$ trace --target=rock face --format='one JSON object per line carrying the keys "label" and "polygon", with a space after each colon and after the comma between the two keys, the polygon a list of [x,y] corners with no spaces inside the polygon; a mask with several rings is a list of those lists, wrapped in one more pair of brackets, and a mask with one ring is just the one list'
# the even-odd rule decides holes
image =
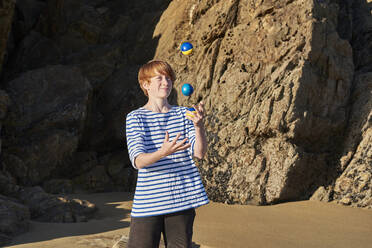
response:
{"label": "rock face", "polygon": [[347,205],[362,207],[372,208],[372,134],[372,72],[360,74],[354,78],[354,87],[352,97],[352,109],[347,134],[347,138],[345,142],[344,154],[340,160],[341,167],[343,172],[340,177],[336,180],[334,188],[334,199],[338,202]]}
{"label": "rock face", "polygon": [[[145,1],[79,1],[71,0],[65,1],[55,0],[51,1],[25,0],[17,2],[16,20],[11,35],[13,39],[8,50],[11,55],[2,76],[6,91],[10,92],[14,82],[29,81],[28,86],[39,82],[39,91],[31,91],[36,100],[44,86],[40,81],[45,73],[48,82],[47,86],[65,94],[57,95],[53,93],[43,96],[51,98],[34,102],[29,113],[25,116],[16,108],[31,107],[31,103],[19,101],[11,106],[10,114],[6,121],[4,130],[8,133],[4,139],[7,148],[3,155],[6,163],[17,165],[7,167],[21,184],[32,186],[52,180],[71,180],[74,190],[103,191],[112,190],[133,190],[136,178],[135,172],[130,164],[125,147],[124,123],[126,114],[134,108],[144,103],[145,99],[136,80],[139,66],[153,57],[157,39],[152,40],[152,32],[162,12],[170,1],[155,1],[150,5]],[[63,191],[67,188],[62,187],[48,182],[48,191],[56,193],[58,188]],[[17,94],[12,94],[10,98],[25,97],[21,91],[28,90],[25,85]],[[13,137],[19,125],[24,125],[21,136]],[[53,100],[53,107],[41,102]],[[86,89],[85,80],[92,88]],[[56,82],[57,77],[65,82]],[[81,92],[80,97],[72,95]],[[40,110],[32,112],[35,106]]]}
{"label": "rock face", "polygon": [[28,72],[18,78],[6,83],[5,90],[9,93],[12,103],[9,109],[9,113],[5,122],[6,132],[4,140],[5,166],[24,185],[35,185],[50,177],[52,173],[66,172],[66,164],[77,149],[80,138],[81,139],[90,98],[90,84],[77,69],[64,66],[52,66]]}
{"label": "rock face", "polygon": [[46,222],[79,222],[86,221],[94,216],[97,209],[95,205],[85,200],[73,199],[66,197],[52,195],[47,193],[40,187],[24,187],[20,186],[15,183],[16,180],[10,175],[0,171],[0,246],[10,241],[12,236],[19,234],[28,230],[30,219]]}
{"label": "rock face", "polygon": [[[0,194],[13,198],[27,209],[29,216],[24,222],[28,222],[29,218],[41,221],[87,221],[97,209],[91,204],[81,200],[57,197],[46,193],[40,186],[44,187],[46,191],[55,194],[82,191],[134,190],[136,175],[130,164],[125,147],[124,128],[125,114],[146,101],[137,83],[136,79],[139,66],[153,57],[157,41],[152,39],[152,32],[160,16],[170,0],[153,1],[150,5],[147,1],[95,1],[55,0],[51,1],[35,0],[18,0],[16,6],[12,29],[8,37],[12,16],[8,15],[14,8],[14,1],[0,1],[0,30],[1,38],[8,43],[7,50],[1,39],[0,55],[8,54],[0,78],[0,117],[2,129],[2,145],[0,171],[6,172],[7,183],[0,183]],[[0,227],[10,226],[0,230],[0,246],[14,235],[22,231],[23,221],[21,214],[11,227],[7,218],[0,220]],[[9,216],[13,213],[6,208],[3,212]],[[18,226],[19,232],[12,232],[14,226]],[[10,206],[14,203],[6,199],[6,204]],[[7,22],[3,22],[5,13]],[[139,32],[138,26],[142,26]]]}
{"label": "rock face", "polygon": [[37,221],[48,222],[77,222],[86,221],[93,216],[97,209],[94,204],[84,200],[74,199],[70,199],[63,197],[56,197],[53,195],[47,194],[42,188],[38,187],[26,187],[20,192],[19,197],[29,208],[31,214],[31,218]]}
{"label": "rock face", "polygon": [[7,46],[8,42],[8,39],[14,14],[15,2],[14,0],[1,0],[0,3],[0,74],[2,71],[2,67]]}
{"label": "rock face", "polygon": [[[219,202],[262,205],[294,200],[309,199],[337,202],[348,205],[371,208],[371,91],[372,53],[370,1],[313,0],[225,0],[186,0],[129,1],[24,0],[17,1],[12,29],[9,35],[9,22],[0,22],[0,35],[7,40],[8,46],[0,46],[0,57],[8,53],[1,76],[0,115],[2,122],[1,170],[9,174],[12,181],[11,188],[29,190],[44,199],[40,186],[52,193],[67,193],[80,190],[89,191],[133,190],[137,174],[131,167],[125,148],[125,115],[145,103],[146,99],[138,86],[137,73],[140,66],[153,58],[166,60],[173,66],[177,74],[170,102],[188,106],[204,100],[208,115],[205,122],[210,146],[206,158],[198,163],[210,199]],[[179,52],[179,45],[187,40],[194,45],[194,52],[186,57]],[[195,93],[188,98],[178,94],[184,82],[193,84]],[[0,4],[0,19],[13,10],[10,0]],[[1,192],[8,192],[9,186],[2,185]],[[30,206],[32,219],[37,216]],[[15,197],[5,193],[1,193],[6,197]]]}
{"label": "rock face", "polygon": [[348,123],[343,142],[343,149],[339,161],[339,168],[342,173],[337,179],[334,185],[331,185],[334,200],[342,204],[368,208],[372,208],[372,151],[371,147],[372,107],[372,45],[372,18],[370,10],[371,0],[365,1],[360,0],[350,3],[339,1],[340,9],[341,14],[339,18],[342,25],[340,25],[341,35],[351,43],[353,48],[353,58],[355,66],[352,94],[350,100],[350,110]]}
{"label": "rock face", "polygon": [[17,200],[0,195],[0,215],[1,219],[0,224],[0,245],[1,245],[9,241],[13,235],[19,234],[28,230],[29,225],[30,213],[28,208],[22,204],[20,204]]}
{"label": "rock face", "polygon": [[[195,85],[195,92],[190,99],[180,96],[178,99],[181,104],[189,105],[203,99],[208,111],[207,127],[209,140],[209,149],[207,159],[201,163],[201,169],[209,195],[213,200],[231,203],[254,204],[268,204],[291,200],[308,199],[319,186],[331,183],[337,170],[337,164],[334,164],[334,155],[341,148],[337,145],[343,138],[348,116],[348,106],[354,73],[352,48],[349,42],[341,38],[337,31],[338,23],[337,3],[328,4],[309,1],[232,1],[202,1],[197,4],[191,1],[187,3],[172,2],[160,21],[155,33],[160,37],[156,57],[169,60],[176,66],[179,77],[176,88],[186,81]],[[196,48],[194,54],[188,57],[177,54],[173,50],[184,40],[190,40]],[[179,14],[175,19],[181,21],[171,24],[181,32],[175,33],[165,24],[175,13]],[[189,11],[176,11],[180,9]]]}

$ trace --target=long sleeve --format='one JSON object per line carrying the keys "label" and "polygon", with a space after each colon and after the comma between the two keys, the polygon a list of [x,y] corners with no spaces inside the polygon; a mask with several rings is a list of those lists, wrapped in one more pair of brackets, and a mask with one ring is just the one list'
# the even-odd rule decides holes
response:
{"label": "long sleeve", "polygon": [[145,138],[144,128],[143,128],[141,123],[137,117],[133,114],[131,113],[127,115],[126,122],[126,135],[128,151],[130,160],[134,168],[137,169],[136,165],[135,164],[135,159],[138,155],[142,153],[146,153],[145,143],[144,136]]}

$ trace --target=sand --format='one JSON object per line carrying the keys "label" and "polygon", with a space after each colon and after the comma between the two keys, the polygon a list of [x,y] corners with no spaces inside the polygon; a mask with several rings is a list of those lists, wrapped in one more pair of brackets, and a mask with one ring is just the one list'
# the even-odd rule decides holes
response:
{"label": "sand", "polygon": [[[252,206],[230,205],[212,202],[197,209],[197,215],[194,226],[194,247],[207,248],[213,247],[236,248],[242,247],[246,248],[255,247],[274,248],[325,247],[330,248],[334,247],[341,248],[345,247],[361,248],[372,247],[372,210],[352,208],[329,203],[325,203],[310,201],[301,201],[268,206]],[[95,247],[100,248],[112,246],[121,235],[128,235],[129,231],[131,199],[131,194],[119,192],[103,193],[75,195],[76,198],[89,200],[97,205],[100,210],[96,218],[84,223],[47,223],[31,222],[30,231],[15,238],[8,248],[53,248],[72,247],[80,248]]]}

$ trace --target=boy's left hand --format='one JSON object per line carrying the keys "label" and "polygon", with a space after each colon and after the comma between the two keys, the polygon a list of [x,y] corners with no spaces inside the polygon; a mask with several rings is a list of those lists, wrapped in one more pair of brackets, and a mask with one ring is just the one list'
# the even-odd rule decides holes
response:
{"label": "boy's left hand", "polygon": [[197,106],[193,105],[193,107],[195,110],[195,112],[187,111],[186,118],[192,121],[193,122],[195,127],[199,128],[203,128],[204,126],[204,117],[205,112],[204,107],[204,103],[201,101]]}

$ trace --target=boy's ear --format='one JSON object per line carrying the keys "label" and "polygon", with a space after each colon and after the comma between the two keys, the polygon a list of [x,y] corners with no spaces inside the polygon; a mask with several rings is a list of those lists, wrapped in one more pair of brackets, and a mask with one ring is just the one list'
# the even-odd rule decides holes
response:
{"label": "boy's ear", "polygon": [[146,90],[147,90],[147,89],[149,85],[149,81],[144,81],[143,86]]}

